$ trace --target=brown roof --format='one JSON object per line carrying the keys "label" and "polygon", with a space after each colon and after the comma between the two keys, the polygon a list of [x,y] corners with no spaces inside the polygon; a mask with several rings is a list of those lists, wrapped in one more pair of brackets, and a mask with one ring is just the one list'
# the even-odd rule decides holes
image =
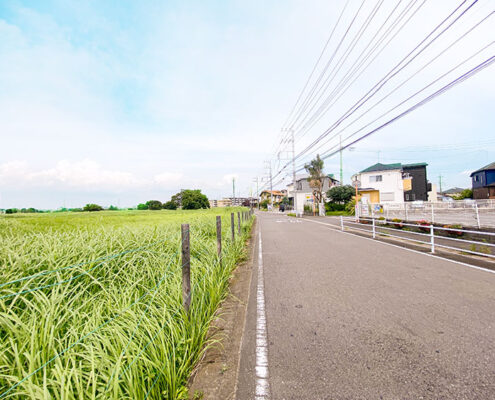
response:
{"label": "brown roof", "polygon": [[266,193],[275,195],[275,196],[279,195],[277,196],[283,196],[286,194],[282,192],[277,190],[269,191],[271,190],[265,190],[263,191],[262,192],[262,193]]}

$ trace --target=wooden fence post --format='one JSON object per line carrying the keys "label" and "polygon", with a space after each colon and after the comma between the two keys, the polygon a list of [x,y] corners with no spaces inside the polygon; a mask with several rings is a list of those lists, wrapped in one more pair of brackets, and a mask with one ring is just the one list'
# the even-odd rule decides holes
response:
{"label": "wooden fence post", "polygon": [[222,235],[221,220],[221,216],[217,216],[216,219],[216,225],[217,245],[217,252],[219,260],[220,265],[221,265],[222,247]]}
{"label": "wooden fence post", "polygon": [[188,313],[189,311],[191,300],[191,293],[190,270],[190,243],[189,224],[181,224],[182,248],[182,291],[183,305],[186,312]]}
{"label": "wooden fence post", "polygon": [[241,225],[240,212],[237,212],[238,222],[238,234],[240,237],[241,233]]}
{"label": "wooden fence post", "polygon": [[234,213],[231,213],[231,230],[232,242],[236,241],[235,240],[235,220]]}

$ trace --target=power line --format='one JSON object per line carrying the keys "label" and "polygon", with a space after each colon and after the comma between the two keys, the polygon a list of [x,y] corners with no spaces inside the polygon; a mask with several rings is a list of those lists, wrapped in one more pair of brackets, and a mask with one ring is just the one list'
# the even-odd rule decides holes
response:
{"label": "power line", "polygon": [[310,74],[307,79],[305,84],[303,88],[300,92],[295,103],[282,127],[284,128],[287,124],[295,109],[299,102],[309,83],[312,77],[328,46],[343,15],[345,11],[350,0],[347,0],[328,38],[314,66]]}
{"label": "power line", "polygon": [[[400,27],[359,73],[344,89],[344,87],[349,81],[359,70],[363,65],[380,46],[384,42],[386,38],[407,14],[418,0],[411,0],[404,10],[398,15],[396,19],[382,35],[368,53],[363,58],[363,54],[394,12],[400,3],[394,8],[373,38],[357,58],[354,64],[357,64],[354,69],[350,68],[346,75],[340,81],[324,102],[313,115],[309,121],[300,130],[300,138],[304,136],[328,111],[347,91],[354,83],[368,68],[384,50],[388,45],[402,30],[410,21],[424,4],[426,0],[421,3]],[[362,57],[361,61],[357,61]],[[333,102],[329,102],[333,99]]]}
{"label": "power line", "polygon": [[[317,104],[326,91],[333,81],[335,77],[338,73],[347,60],[349,56],[375,16],[378,11],[383,3],[383,0],[380,0],[375,6],[368,17],[366,19],[363,24],[354,37],[329,74],[320,88],[317,93],[321,91],[320,95],[313,104],[306,114],[306,115],[301,121],[299,125],[303,124],[306,119]],[[298,130],[300,127],[293,126],[293,130]]]}
{"label": "power line", "polygon": [[421,49],[409,60],[402,67],[401,64],[418,49],[449,19],[458,11],[467,0],[465,0],[439,24],[412,50],[397,64],[377,83],[339,118],[331,127],[326,130],[316,139],[301,152],[300,152],[296,158],[300,157],[307,152],[319,142],[327,136],[345,120],[359,109],[385,85],[389,81],[408,65],[423,52],[448,29],[464,15],[479,0],[474,0],[467,8],[446,27],[428,43]]}
{"label": "power line", "polygon": [[[430,87],[449,74],[475,57],[495,43],[495,41],[490,43],[463,61],[452,68],[418,91],[401,102],[362,127],[357,131],[350,136],[352,136],[368,127],[383,117],[399,107],[417,95]],[[317,151],[343,132],[370,111],[401,87],[425,68],[425,67],[438,58],[438,55],[410,77],[404,81],[372,106],[362,113],[362,114],[318,146],[314,151]],[[458,38],[449,48],[459,40]],[[442,55],[448,48],[441,53]],[[487,16],[483,21],[487,19]]]}
{"label": "power line", "polygon": [[[347,148],[382,129],[418,108],[432,100],[436,97],[479,72],[492,64],[495,60],[495,54],[462,75],[427,97],[409,108],[395,117],[369,132],[348,144],[342,147],[343,149]],[[328,158],[336,154],[339,150],[321,155],[322,160]]]}
{"label": "power line", "polygon": [[312,100],[313,95],[321,80],[327,71],[334,59],[342,44],[353,25],[357,17],[365,2],[365,0],[363,0],[360,6],[356,12],[351,22],[347,28],[343,36],[339,42],[337,46],[329,60],[320,74],[317,80],[314,84],[310,92],[307,96],[305,101],[303,103],[299,108],[295,120],[293,120],[290,126],[291,130],[302,114],[307,108],[308,102]]}

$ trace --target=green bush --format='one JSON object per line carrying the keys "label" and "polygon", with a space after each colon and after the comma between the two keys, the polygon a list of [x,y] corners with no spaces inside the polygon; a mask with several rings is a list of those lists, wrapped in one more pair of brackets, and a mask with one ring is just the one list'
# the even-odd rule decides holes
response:
{"label": "green bush", "polygon": [[346,205],[344,204],[334,203],[329,202],[325,203],[325,208],[326,212],[341,211],[345,211],[346,209]]}
{"label": "green bush", "polygon": [[260,208],[267,210],[266,209],[268,208],[268,204],[270,204],[270,201],[267,199],[260,202]]}
{"label": "green bush", "polygon": [[355,200],[352,200],[345,205],[345,210],[347,213],[351,215],[355,215]]}
{"label": "green bush", "polygon": [[162,209],[163,206],[161,202],[157,200],[150,200],[146,202],[147,209],[152,210],[158,210]]}
{"label": "green bush", "polygon": [[172,201],[169,201],[163,204],[163,206],[164,209],[172,210],[176,210],[177,209],[177,205],[176,203]]}

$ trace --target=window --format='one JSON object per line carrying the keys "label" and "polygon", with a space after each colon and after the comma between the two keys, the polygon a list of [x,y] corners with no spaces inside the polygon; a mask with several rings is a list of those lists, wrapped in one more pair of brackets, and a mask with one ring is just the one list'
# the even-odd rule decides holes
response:
{"label": "window", "polygon": [[410,198],[409,194],[406,194],[405,196],[405,200],[408,201],[410,200]]}
{"label": "window", "polygon": [[370,183],[375,182],[381,182],[382,180],[382,175],[378,175],[374,176],[370,176],[369,179]]}

